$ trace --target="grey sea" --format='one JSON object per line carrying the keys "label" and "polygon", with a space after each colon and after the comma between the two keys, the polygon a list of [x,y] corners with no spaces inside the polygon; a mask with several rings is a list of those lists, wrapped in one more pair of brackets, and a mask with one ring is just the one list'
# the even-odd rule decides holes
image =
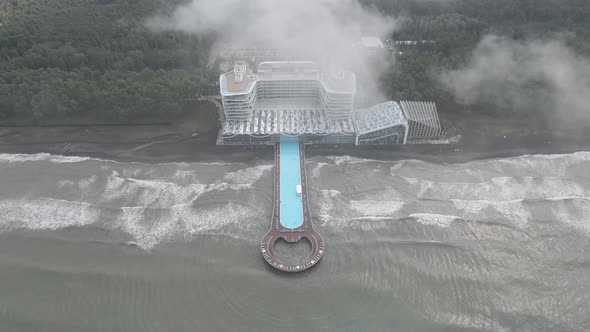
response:
{"label": "grey sea", "polygon": [[[378,161],[344,157],[320,157],[308,159],[307,168],[315,227],[326,239],[326,252],[319,266],[297,276],[277,273],[266,266],[259,252],[259,240],[269,228],[273,194],[271,161],[251,163],[181,163],[159,164],[129,163],[42,154],[28,155],[0,154],[0,332],[25,331],[385,331],[590,331],[590,152],[561,155],[536,155],[453,164],[438,164],[414,160]],[[280,244],[278,249],[285,260],[296,261],[309,248]]]}

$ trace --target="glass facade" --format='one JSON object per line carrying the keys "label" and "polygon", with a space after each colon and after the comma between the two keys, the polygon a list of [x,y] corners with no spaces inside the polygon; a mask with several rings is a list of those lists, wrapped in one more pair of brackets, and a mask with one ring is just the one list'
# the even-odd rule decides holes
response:
{"label": "glass facade", "polygon": [[306,144],[405,144],[410,137],[433,137],[442,133],[434,103],[414,102],[403,101],[401,104],[391,101],[363,109],[353,110],[356,87],[356,79],[354,74],[332,66],[330,72],[322,72],[314,62],[302,61],[284,61],[259,63],[256,74],[249,70],[244,62],[237,62],[234,71],[220,76],[220,89],[223,106],[223,122],[217,144],[228,145],[272,145],[278,143],[280,135],[291,135],[300,137]]}

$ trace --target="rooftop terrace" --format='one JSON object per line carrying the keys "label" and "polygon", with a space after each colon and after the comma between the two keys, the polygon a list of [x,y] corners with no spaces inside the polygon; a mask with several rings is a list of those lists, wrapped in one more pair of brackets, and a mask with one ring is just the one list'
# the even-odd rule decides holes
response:
{"label": "rooftop terrace", "polygon": [[319,66],[315,63],[310,61],[282,61],[278,62],[263,62],[259,64],[256,73],[241,64],[236,63],[233,71],[222,75],[220,79],[221,95],[246,94],[251,92],[255,82],[260,81],[294,81],[299,80],[320,81],[328,93],[354,94],[356,90],[356,77],[354,73],[339,68],[334,66],[330,70],[325,72],[320,70]]}

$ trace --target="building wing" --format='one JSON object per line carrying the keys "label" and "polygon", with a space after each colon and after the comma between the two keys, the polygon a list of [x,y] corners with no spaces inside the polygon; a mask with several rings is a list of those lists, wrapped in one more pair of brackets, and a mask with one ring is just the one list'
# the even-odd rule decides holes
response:
{"label": "building wing", "polygon": [[434,102],[401,101],[401,106],[409,124],[409,131],[408,138],[432,138],[442,136],[443,134],[440,121],[436,107]]}
{"label": "building wing", "polygon": [[368,108],[355,111],[354,116],[354,123],[356,128],[357,140],[356,144],[403,144],[406,140],[408,129],[408,122],[399,104],[393,101],[385,102]]}

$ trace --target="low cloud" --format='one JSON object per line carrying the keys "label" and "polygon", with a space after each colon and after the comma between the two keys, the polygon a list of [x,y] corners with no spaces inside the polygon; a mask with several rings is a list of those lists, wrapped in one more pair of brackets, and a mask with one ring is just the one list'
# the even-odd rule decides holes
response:
{"label": "low cloud", "polygon": [[254,44],[264,45],[268,47],[292,50],[305,53],[326,60],[352,66],[358,65],[359,60],[351,49],[352,44],[359,41],[362,35],[374,35],[384,37],[395,27],[395,20],[380,14],[375,10],[362,6],[357,0],[193,0],[187,4],[179,6],[171,15],[155,17],[149,20],[148,26],[156,30],[172,30],[195,34],[214,33],[221,43],[229,43],[236,46],[248,46]]}
{"label": "low cloud", "polygon": [[539,111],[539,116],[543,112],[550,115],[555,120],[571,124],[590,124],[590,60],[576,53],[559,40],[518,42],[493,35],[484,37],[473,53],[472,57],[465,67],[443,74],[440,80],[459,102],[468,105],[483,103],[501,108],[510,108],[516,111]]}

